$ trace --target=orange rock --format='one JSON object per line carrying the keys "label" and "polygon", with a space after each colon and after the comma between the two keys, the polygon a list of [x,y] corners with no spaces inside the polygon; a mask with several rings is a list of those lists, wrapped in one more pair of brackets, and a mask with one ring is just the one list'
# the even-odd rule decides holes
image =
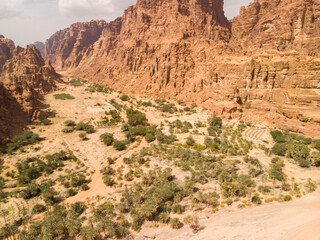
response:
{"label": "orange rock", "polygon": [[0,144],[4,142],[8,136],[16,135],[28,121],[36,119],[39,117],[41,110],[41,103],[42,95],[50,91],[55,88],[55,80],[60,78],[51,65],[46,65],[38,50],[37,50],[33,44],[24,49],[20,47],[15,47],[14,43],[10,40],[0,37]]}
{"label": "orange rock", "polygon": [[226,118],[252,119],[256,122],[264,122],[281,127],[286,127],[296,130],[297,125],[302,132],[308,132],[315,136],[320,136],[320,77],[320,62],[319,57],[320,41],[320,1],[298,0],[258,0],[246,7],[242,8],[239,16],[230,21],[225,18],[223,11],[223,0],[168,0],[164,1],[138,0],[137,4],[127,9],[123,16],[110,23],[102,21],[92,21],[88,23],[78,23],[53,35],[46,43],[45,58],[51,61],[56,68],[68,70],[81,77],[110,86],[130,94],[141,94],[156,98],[162,97],[183,99],[187,102],[195,102],[216,111]]}

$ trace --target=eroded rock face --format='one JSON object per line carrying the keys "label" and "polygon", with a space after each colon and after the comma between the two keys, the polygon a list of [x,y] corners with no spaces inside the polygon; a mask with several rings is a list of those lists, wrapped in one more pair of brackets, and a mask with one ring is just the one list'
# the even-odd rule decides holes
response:
{"label": "eroded rock face", "polygon": [[0,68],[0,143],[4,143],[7,137],[9,137],[19,132],[28,121],[38,119],[41,112],[41,101],[43,94],[47,93],[55,88],[55,80],[59,79],[59,75],[55,71],[51,65],[46,65],[40,53],[33,44],[24,49],[20,47],[16,47],[12,41],[4,38],[0,38],[0,57],[1,61]]}
{"label": "eroded rock face", "polygon": [[[82,42],[83,36],[93,32],[86,26],[99,24],[100,21],[74,25],[69,29],[59,32],[49,39],[45,50],[51,54],[46,60],[51,60],[56,67],[66,69],[82,77],[111,86],[128,93],[144,94],[155,98],[162,97],[183,99],[187,102],[195,102],[209,108],[228,119],[236,118],[283,127],[310,134],[315,136],[320,134],[320,80],[319,73],[320,1],[300,0],[258,0],[241,10],[241,14],[230,22],[225,18],[223,11],[223,0],[169,0],[163,1],[139,0],[136,5],[128,8],[122,17],[113,22],[103,24],[102,31],[95,31],[94,41],[87,41],[79,47],[75,42]],[[82,36],[77,33],[83,31]]]}
{"label": "eroded rock face", "polygon": [[105,21],[102,20],[98,21],[93,21],[85,23],[76,23],[72,25],[68,28],[60,31],[56,33],[46,41],[44,52],[44,58],[49,61],[58,69],[73,68],[77,67],[81,58],[85,51],[95,43],[99,38],[103,30],[107,25]]}

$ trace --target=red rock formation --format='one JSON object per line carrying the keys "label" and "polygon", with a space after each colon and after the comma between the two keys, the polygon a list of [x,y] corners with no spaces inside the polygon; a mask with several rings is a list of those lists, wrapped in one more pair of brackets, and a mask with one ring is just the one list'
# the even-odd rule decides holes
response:
{"label": "red rock formation", "polygon": [[[77,33],[82,30],[84,35],[93,32],[85,26],[94,22],[74,25],[70,28],[56,34],[47,41],[46,48],[51,54],[47,59],[52,61],[55,66],[67,69],[82,77],[105,84],[129,93],[143,94],[153,97],[180,98],[206,106],[227,118],[240,118],[257,122],[275,123],[279,126],[305,132],[309,128],[314,135],[320,134],[320,127],[307,122],[320,123],[320,82],[319,75],[320,71],[319,58],[320,15],[319,0],[272,0],[268,1],[258,0],[241,10],[241,14],[230,22],[225,17],[223,11],[223,0],[163,0],[159,1],[139,0],[136,5],[128,8],[122,17],[104,26],[101,32],[95,31],[94,41],[83,41],[83,37]],[[69,42],[82,42],[84,47],[78,52],[79,46],[64,43]],[[250,109],[242,107],[251,105]],[[74,53],[70,55],[63,52]]]}
{"label": "red rock formation", "polygon": [[55,80],[59,79],[59,75],[55,71],[51,65],[45,65],[44,61],[39,52],[33,44],[24,49],[20,47],[16,47],[12,41],[4,38],[0,38],[0,122],[0,143],[2,143],[6,138],[19,132],[26,122],[33,120],[38,118],[41,111],[41,103],[42,95],[52,90],[55,86]]}
{"label": "red rock formation", "polygon": [[44,56],[46,60],[50,61],[56,68],[73,68],[78,66],[79,61],[86,50],[94,44],[99,38],[103,29],[107,26],[106,22],[102,20],[98,21],[93,21],[85,23],[75,23],[69,28],[60,31],[56,33],[46,41],[44,52]]}

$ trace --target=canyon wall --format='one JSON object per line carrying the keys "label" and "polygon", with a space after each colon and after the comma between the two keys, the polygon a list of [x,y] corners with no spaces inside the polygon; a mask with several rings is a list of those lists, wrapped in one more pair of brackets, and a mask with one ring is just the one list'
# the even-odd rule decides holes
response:
{"label": "canyon wall", "polygon": [[195,102],[210,109],[228,119],[235,118],[282,127],[312,135],[320,135],[320,61],[319,56],[320,38],[320,0],[256,0],[248,6],[241,9],[240,15],[229,22],[223,14],[223,0],[164,0],[158,1],[138,0],[137,4],[127,9],[123,16],[112,22],[94,21],[87,23],[78,23],[54,35],[47,41],[45,49],[45,59],[51,61],[56,68],[68,70],[81,77],[104,84],[131,94],[140,94],[155,98],[161,97],[183,99],[187,102]]}
{"label": "canyon wall", "polygon": [[42,103],[41,104],[42,96],[55,88],[55,80],[60,78],[51,65],[46,65],[40,53],[33,44],[24,49],[20,47],[15,47],[15,45],[12,41],[1,36],[0,39],[0,144],[4,144],[6,140],[21,131],[27,122],[39,118],[41,113]]}

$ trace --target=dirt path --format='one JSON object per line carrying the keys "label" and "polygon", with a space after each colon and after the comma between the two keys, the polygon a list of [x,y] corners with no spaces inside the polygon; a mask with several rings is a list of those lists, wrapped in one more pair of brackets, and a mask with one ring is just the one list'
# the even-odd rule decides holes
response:
{"label": "dirt path", "polygon": [[[79,193],[73,197],[71,197],[65,200],[66,203],[73,203],[79,201],[84,201],[88,198],[93,198],[97,196],[106,197],[110,195],[117,190],[114,189],[114,188],[106,186],[103,181],[103,176],[100,171],[106,164],[106,162],[102,164],[101,164],[99,168],[97,168],[92,176],[91,181],[88,185],[90,189],[88,191],[84,191]],[[118,165],[119,167],[122,163],[122,159],[125,157],[129,157],[134,153],[139,152],[142,148],[147,146],[147,142],[143,139],[139,146],[135,147],[136,148],[128,149],[126,153],[120,152],[112,156],[114,158],[118,158],[116,163],[115,166]],[[94,161],[94,158],[93,160],[90,161]]]}
{"label": "dirt path", "polygon": [[176,240],[206,240],[210,239],[219,240],[320,240],[320,189],[298,200],[286,203],[278,203],[257,207],[250,208],[233,212],[217,214],[209,219],[203,219],[199,222],[206,227],[196,235],[192,233],[190,229],[186,226],[179,230],[174,231],[162,228],[154,229],[147,229],[138,234],[136,239],[147,239],[142,236],[156,236],[157,240],[173,239]]}

